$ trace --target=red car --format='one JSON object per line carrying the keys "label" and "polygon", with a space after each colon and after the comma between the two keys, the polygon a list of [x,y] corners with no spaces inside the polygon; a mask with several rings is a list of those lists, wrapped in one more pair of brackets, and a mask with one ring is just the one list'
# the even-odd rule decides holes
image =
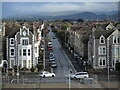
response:
{"label": "red car", "polygon": [[49,50],[52,50],[52,47],[48,47]]}

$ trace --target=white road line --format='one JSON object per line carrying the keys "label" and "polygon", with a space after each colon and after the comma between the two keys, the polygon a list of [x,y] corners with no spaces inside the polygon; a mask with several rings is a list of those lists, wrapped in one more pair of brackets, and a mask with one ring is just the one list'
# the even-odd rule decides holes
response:
{"label": "white road line", "polygon": [[70,60],[66,54],[64,50],[63,51],[67,58],[73,69],[76,74],[76,71],[73,65]]}
{"label": "white road line", "polygon": [[[68,57],[63,49],[62,50],[64,53],[67,59],[71,65],[73,70],[74,70],[75,74],[76,72],[76,71],[73,65]],[[61,47],[60,42],[58,45]],[[59,41],[58,40],[58,42],[59,42]]]}

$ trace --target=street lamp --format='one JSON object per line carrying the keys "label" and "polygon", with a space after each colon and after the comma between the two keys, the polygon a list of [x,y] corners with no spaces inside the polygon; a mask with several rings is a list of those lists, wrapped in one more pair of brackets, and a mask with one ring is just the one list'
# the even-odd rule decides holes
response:
{"label": "street lamp", "polygon": [[72,69],[69,69],[69,90],[71,89],[71,79],[70,74],[72,73]]}

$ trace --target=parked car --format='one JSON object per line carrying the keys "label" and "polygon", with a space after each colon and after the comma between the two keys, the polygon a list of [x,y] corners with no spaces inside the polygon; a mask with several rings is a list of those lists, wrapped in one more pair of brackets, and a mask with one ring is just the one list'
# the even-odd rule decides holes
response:
{"label": "parked car", "polygon": [[48,42],[48,47],[52,47],[52,42]]}
{"label": "parked car", "polygon": [[55,36],[53,36],[53,39],[55,39]]}
{"label": "parked car", "polygon": [[53,53],[49,53],[49,58],[54,58],[55,57]]}
{"label": "parked car", "polygon": [[44,50],[44,45],[41,45],[40,48],[42,50]]}
{"label": "parked car", "polygon": [[88,78],[89,76],[87,72],[78,72],[75,74],[71,75],[71,78],[76,78],[77,79],[84,78]]}
{"label": "parked car", "polygon": [[42,71],[44,72],[41,72],[39,76],[41,77],[45,77],[43,78],[48,77],[55,77],[55,73],[53,73],[46,71]]}
{"label": "parked car", "polygon": [[48,47],[48,50],[52,50],[53,48],[52,47]]}
{"label": "parked car", "polygon": [[50,58],[49,61],[51,61],[51,62],[56,60],[54,59],[56,58]]}
{"label": "parked car", "polygon": [[52,61],[51,62],[51,66],[52,68],[56,68],[57,66],[56,62],[54,61],[56,60]]}
{"label": "parked car", "polygon": [[51,65],[52,68],[56,68],[57,67],[56,63]]}

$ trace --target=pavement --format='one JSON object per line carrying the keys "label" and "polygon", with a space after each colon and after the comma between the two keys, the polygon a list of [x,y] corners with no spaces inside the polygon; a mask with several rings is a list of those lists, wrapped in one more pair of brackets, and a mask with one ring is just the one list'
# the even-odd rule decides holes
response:
{"label": "pavement", "polygon": [[69,59],[73,65],[76,71],[79,72],[81,71],[81,69],[79,65],[75,59],[74,55],[70,53],[70,52],[67,47],[63,47],[64,50]]}
{"label": "pavement", "polygon": [[118,81],[110,81],[109,83],[106,81],[99,81],[99,83],[100,83],[102,87],[107,88],[120,88],[120,81],[116,82]]}
{"label": "pavement", "polygon": [[[8,89],[13,88],[69,88],[69,87],[68,83],[42,83],[38,84],[4,84],[4,87],[2,88],[10,88]],[[72,83],[71,86],[71,88],[94,88],[90,86],[85,84],[79,84],[79,85],[76,83]]]}

